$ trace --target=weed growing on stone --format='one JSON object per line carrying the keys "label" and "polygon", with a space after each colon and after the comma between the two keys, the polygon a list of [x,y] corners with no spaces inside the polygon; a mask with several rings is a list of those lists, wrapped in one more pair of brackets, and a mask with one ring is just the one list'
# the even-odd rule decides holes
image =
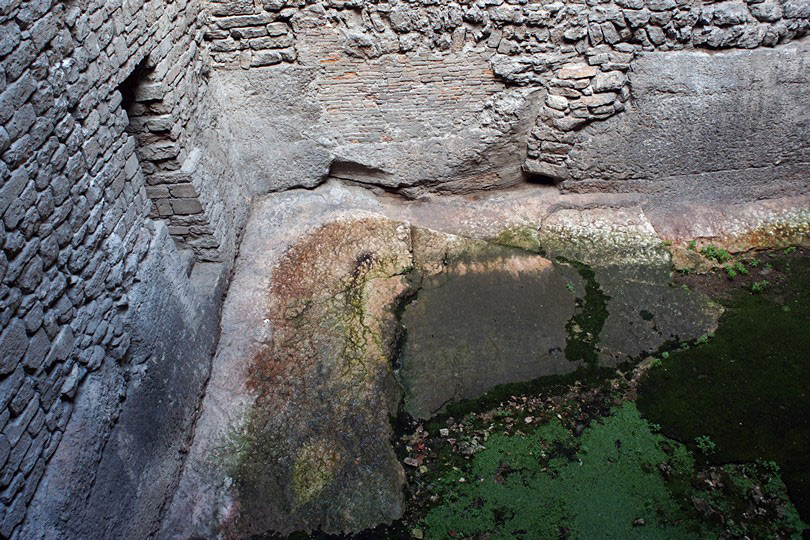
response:
{"label": "weed growing on stone", "polygon": [[731,259],[730,253],[724,249],[716,247],[713,244],[709,244],[701,249],[700,252],[704,257],[708,259],[713,260],[721,264],[725,263]]}
{"label": "weed growing on stone", "polygon": [[708,455],[712,453],[716,450],[716,445],[709,436],[703,435],[695,438],[695,443],[697,447],[704,455]]}
{"label": "weed growing on stone", "polygon": [[770,282],[767,280],[761,280],[753,283],[750,288],[753,293],[760,293],[766,290],[770,286]]}

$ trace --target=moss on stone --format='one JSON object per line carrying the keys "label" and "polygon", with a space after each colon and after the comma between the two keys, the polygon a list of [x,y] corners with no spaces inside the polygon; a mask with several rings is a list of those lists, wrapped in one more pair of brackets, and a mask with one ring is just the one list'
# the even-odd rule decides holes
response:
{"label": "moss on stone", "polygon": [[585,298],[577,298],[575,315],[565,324],[568,335],[565,351],[566,358],[571,361],[582,361],[592,367],[597,365],[598,361],[597,347],[599,335],[608,316],[607,302],[610,298],[604,293],[596,280],[595,272],[587,265],[580,262],[559,258],[559,262],[573,266],[585,283]]}
{"label": "moss on stone", "polygon": [[322,440],[309,443],[298,451],[293,467],[291,485],[295,498],[295,502],[298,506],[308,503],[321,493],[333,480],[341,463],[341,458],[331,441]]}
{"label": "moss on stone", "polygon": [[727,484],[724,490],[709,490],[698,486],[697,478],[707,474],[688,449],[658,433],[642,418],[631,401],[614,408],[610,416],[593,424],[576,438],[555,419],[523,434],[500,433],[491,436],[470,461],[445,471],[433,480],[434,493],[439,502],[425,514],[421,522],[426,538],[445,538],[449,536],[472,538],[484,535],[493,539],[530,538],[677,538],[716,537],[729,530],[729,524],[716,523],[700,514],[693,505],[693,497],[704,500],[711,509],[740,519],[734,531],[774,538],[796,533],[803,524],[788,503],[782,516],[745,520],[737,506],[748,498],[752,485],[762,485],[774,497],[786,502],[785,488],[777,475],[754,466],[727,466],[723,470]]}
{"label": "moss on stone", "polygon": [[709,457],[715,463],[750,461],[761,458],[775,461],[784,470],[784,477],[792,496],[805,515],[810,515],[810,403],[806,396],[810,381],[807,358],[810,346],[810,257],[770,259],[774,268],[769,277],[774,283],[756,295],[741,286],[728,296],[719,299],[726,309],[713,338],[697,346],[672,352],[670,360],[660,369],[651,371],[641,388],[639,406],[647,418],[662,425],[665,433],[682,441],[694,441],[696,437],[708,435],[718,446]]}
{"label": "moss on stone", "polygon": [[493,243],[516,248],[539,254],[544,254],[544,251],[538,239],[537,228],[532,225],[518,225],[502,230],[492,241]]}

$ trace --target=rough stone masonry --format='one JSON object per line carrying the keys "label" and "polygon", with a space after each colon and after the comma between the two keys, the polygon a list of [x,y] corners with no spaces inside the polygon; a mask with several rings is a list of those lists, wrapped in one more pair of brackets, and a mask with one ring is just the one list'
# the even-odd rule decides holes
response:
{"label": "rough stone masonry", "polygon": [[[810,163],[810,0],[618,0],[612,1],[452,0],[0,0],[0,281],[0,536],[26,538],[106,538],[162,536],[194,433],[219,336],[220,308],[252,203],[271,192],[314,187],[333,179],[411,198],[522,187],[553,190],[554,204],[608,206],[616,194],[630,194],[667,228],[666,205],[746,203],[766,199],[806,209]],[[294,228],[295,212],[283,218]]]}

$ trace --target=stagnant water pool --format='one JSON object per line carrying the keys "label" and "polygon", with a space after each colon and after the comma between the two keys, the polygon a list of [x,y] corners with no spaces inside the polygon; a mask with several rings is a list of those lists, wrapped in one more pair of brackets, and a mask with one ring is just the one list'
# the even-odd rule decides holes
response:
{"label": "stagnant water pool", "polygon": [[[701,291],[724,307],[716,332],[688,342],[670,341],[652,355],[608,369],[589,363],[572,373],[540,378],[530,382],[498,386],[480,398],[451,404],[429,420],[417,421],[403,411],[398,420],[398,454],[408,472],[408,504],[405,516],[396,523],[353,536],[359,538],[783,538],[806,538],[810,509],[810,371],[810,255],[793,249],[748,254],[705,276],[680,273],[672,287]],[[640,314],[655,312],[650,306],[638,306]],[[327,537],[315,534],[295,537]]]}

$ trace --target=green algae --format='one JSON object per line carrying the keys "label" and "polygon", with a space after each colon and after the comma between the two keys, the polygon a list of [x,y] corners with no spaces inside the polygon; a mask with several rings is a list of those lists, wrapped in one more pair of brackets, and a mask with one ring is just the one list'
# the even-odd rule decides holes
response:
{"label": "green algae", "polygon": [[543,255],[545,252],[539,241],[536,227],[528,225],[516,225],[500,232],[492,241],[493,243],[524,250],[530,252]]}
{"label": "green algae", "polygon": [[810,370],[807,365],[810,338],[810,257],[772,258],[771,265],[782,274],[770,275],[772,286],[758,288],[758,295],[742,287],[720,300],[726,309],[713,339],[686,350],[674,351],[662,368],[651,371],[641,387],[639,405],[646,418],[661,425],[667,435],[692,444],[697,437],[708,435],[717,447],[707,458],[715,463],[748,462],[758,459],[772,460],[781,467],[791,497],[806,520],[810,519],[810,385]]}
{"label": "green algae", "polygon": [[566,329],[568,336],[565,349],[565,357],[570,361],[582,361],[592,367],[597,365],[598,361],[597,347],[599,335],[608,316],[607,303],[610,298],[602,290],[596,279],[594,271],[587,265],[580,262],[557,258],[560,263],[573,266],[585,283],[585,294],[583,298],[577,297],[575,314],[566,325]]}
{"label": "green algae", "polygon": [[[733,510],[731,501],[744,500],[753,485],[763,484],[767,492],[784,499],[784,487],[775,474],[759,475],[730,466],[725,470],[727,485],[724,492],[704,494],[692,487],[696,472],[696,460],[687,448],[654,431],[640,415],[632,401],[615,407],[611,416],[593,423],[578,438],[554,419],[525,434],[494,434],[466,466],[454,467],[433,481],[434,490],[440,502],[426,513],[421,522],[426,538],[475,537],[486,535],[493,539],[522,538],[675,538],[716,537],[729,527],[703,519],[696,513],[691,497],[701,494],[709,508]],[[765,528],[743,523],[740,530],[786,535],[801,525],[795,512],[788,506],[782,518],[776,518]]]}

